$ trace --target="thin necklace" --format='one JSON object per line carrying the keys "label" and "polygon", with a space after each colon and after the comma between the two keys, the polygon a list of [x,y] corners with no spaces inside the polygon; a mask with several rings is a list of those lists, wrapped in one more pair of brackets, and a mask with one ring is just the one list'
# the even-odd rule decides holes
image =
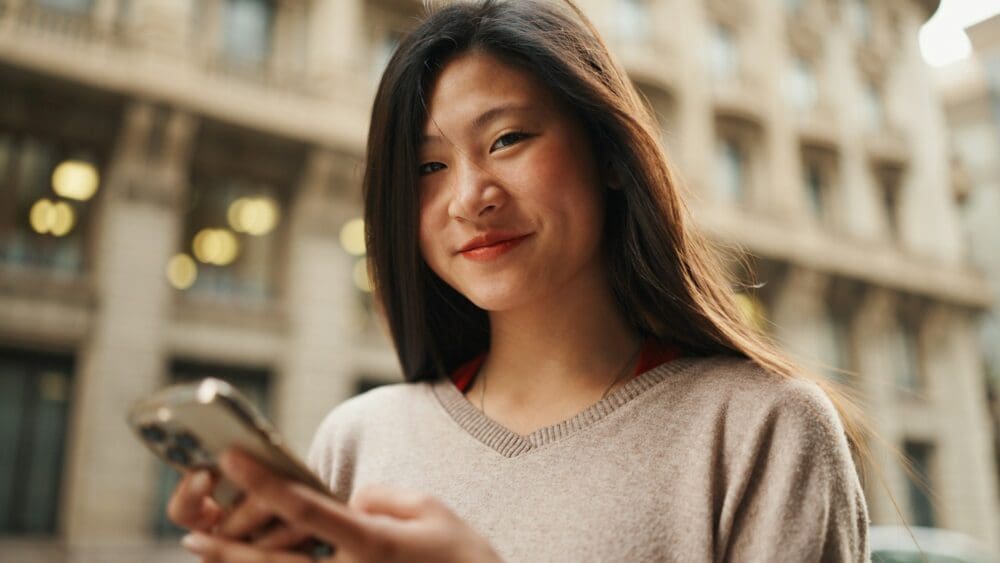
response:
{"label": "thin necklace", "polygon": [[[628,359],[624,365],[621,371],[615,378],[601,396],[601,400],[605,399],[616,383],[620,380],[628,373],[629,369],[633,362],[639,354],[642,348],[642,342]],[[483,384],[481,388],[480,409],[483,415],[486,416],[484,404],[485,392],[487,380],[485,372],[483,375]]]}

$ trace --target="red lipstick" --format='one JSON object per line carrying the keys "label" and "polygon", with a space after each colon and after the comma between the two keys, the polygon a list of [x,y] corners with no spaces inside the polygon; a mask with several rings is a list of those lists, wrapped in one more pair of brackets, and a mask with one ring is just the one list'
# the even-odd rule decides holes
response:
{"label": "red lipstick", "polygon": [[474,238],[459,249],[459,253],[466,258],[475,261],[484,262],[493,260],[505,254],[516,247],[531,234],[522,235],[507,233],[487,233]]}

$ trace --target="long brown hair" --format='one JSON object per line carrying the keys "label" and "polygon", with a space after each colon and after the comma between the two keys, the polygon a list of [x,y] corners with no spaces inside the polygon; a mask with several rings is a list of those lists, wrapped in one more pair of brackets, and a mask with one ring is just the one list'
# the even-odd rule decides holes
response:
{"label": "long brown hair", "polygon": [[851,401],[821,377],[808,375],[747,321],[737,303],[733,281],[710,243],[694,229],[677,178],[661,145],[654,116],[605,45],[595,27],[572,2],[482,0],[454,3],[433,11],[402,41],[386,67],[374,102],[364,173],[366,237],[375,294],[384,312],[406,381],[439,378],[489,347],[488,315],[436,276],[421,257],[418,244],[417,146],[427,118],[425,98],[439,70],[453,57],[475,49],[533,73],[573,110],[586,128],[599,159],[611,162],[623,180],[621,189],[608,192],[604,239],[613,294],[624,315],[640,334],[679,345],[687,356],[728,356],[747,358],[780,377],[813,379],[825,390],[840,414],[854,454],[870,460],[860,415]]}

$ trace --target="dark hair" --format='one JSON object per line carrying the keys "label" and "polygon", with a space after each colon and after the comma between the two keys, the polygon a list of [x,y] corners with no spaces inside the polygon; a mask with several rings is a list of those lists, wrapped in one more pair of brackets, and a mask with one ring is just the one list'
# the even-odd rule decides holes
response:
{"label": "dark hair", "polygon": [[[776,374],[788,377],[808,377],[765,337],[753,328],[738,307],[730,278],[708,241],[693,230],[674,175],[661,145],[654,116],[620,66],[615,62],[593,25],[572,2],[482,0],[456,3],[432,11],[401,43],[387,65],[375,99],[369,135],[364,178],[366,233],[370,270],[377,299],[384,312],[406,380],[411,381],[441,377],[489,347],[488,315],[436,276],[422,258],[418,246],[419,211],[417,147],[427,118],[425,98],[439,70],[454,56],[476,50],[533,73],[577,113],[600,159],[612,161],[623,180],[621,189],[608,192],[604,243],[613,295],[626,318],[639,333],[680,346],[688,356],[727,355],[747,358]],[[820,377],[810,377],[824,388],[840,412],[852,447],[867,449],[861,437],[863,428],[851,402]]]}

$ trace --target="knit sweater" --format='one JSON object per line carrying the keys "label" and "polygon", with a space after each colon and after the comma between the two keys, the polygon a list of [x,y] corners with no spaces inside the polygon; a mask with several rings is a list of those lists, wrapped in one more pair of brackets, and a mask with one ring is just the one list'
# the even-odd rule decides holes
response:
{"label": "knit sweater", "polygon": [[546,561],[868,561],[868,513],[841,422],[831,402],[815,383],[772,375],[746,360],[681,358],[645,372],[571,418],[522,436],[486,417],[448,380],[395,384],[374,389],[336,406],[320,426],[309,455],[309,463],[338,499],[346,502],[361,485],[377,483],[419,490],[436,496],[488,540],[505,561],[541,562]]}

